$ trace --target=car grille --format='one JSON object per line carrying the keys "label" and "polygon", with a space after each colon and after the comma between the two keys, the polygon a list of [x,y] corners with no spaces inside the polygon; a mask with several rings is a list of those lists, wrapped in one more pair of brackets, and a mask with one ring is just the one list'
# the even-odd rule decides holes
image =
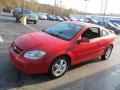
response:
{"label": "car grille", "polygon": [[30,18],[34,18],[36,17],[30,16],[28,17]]}
{"label": "car grille", "polygon": [[14,43],[13,42],[12,47],[13,51],[17,54],[20,54],[23,50],[20,48]]}

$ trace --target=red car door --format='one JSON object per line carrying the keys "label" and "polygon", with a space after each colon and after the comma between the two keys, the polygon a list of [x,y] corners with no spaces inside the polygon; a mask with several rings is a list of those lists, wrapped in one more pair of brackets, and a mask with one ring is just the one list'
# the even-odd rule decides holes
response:
{"label": "red car door", "polygon": [[98,52],[101,56],[103,54],[105,50],[108,46],[111,41],[111,38],[109,38],[109,33],[105,30],[102,29],[101,32],[101,37],[97,40],[99,41],[98,46],[99,50],[98,48]]}
{"label": "red car door", "polygon": [[[100,37],[100,29],[95,27],[91,29],[93,29],[94,30],[90,33],[88,33],[91,34],[92,35],[90,36],[88,34],[87,30],[85,33],[87,32],[87,34],[82,36],[81,34],[81,37],[86,37],[90,40],[88,41],[90,42],[80,42],[73,50],[73,54],[74,52],[75,59],[74,63],[84,62],[85,61],[98,57],[100,54],[100,50],[99,52],[100,48],[99,50],[100,46],[99,47],[100,41],[101,40]],[[92,32],[96,34],[96,36],[95,36],[92,34],[91,33],[92,33]],[[86,36],[89,36],[89,37],[88,37]]]}
{"label": "red car door", "polygon": [[75,63],[77,63],[89,60],[93,58],[97,58],[95,57],[99,56],[98,51],[99,51],[98,48],[99,41],[95,40],[90,40],[90,42],[86,43],[87,42],[82,42],[78,45],[75,47],[73,51],[74,51],[75,59]]}

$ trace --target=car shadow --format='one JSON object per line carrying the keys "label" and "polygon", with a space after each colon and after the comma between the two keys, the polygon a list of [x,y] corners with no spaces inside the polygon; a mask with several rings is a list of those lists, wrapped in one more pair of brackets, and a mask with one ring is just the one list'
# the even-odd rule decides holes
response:
{"label": "car shadow", "polygon": [[7,14],[0,14],[0,23],[15,23],[16,20],[14,19],[16,18],[11,15]]}
{"label": "car shadow", "polygon": [[[41,83],[41,84],[48,81],[49,81],[53,80],[51,79],[47,76],[47,74],[30,75],[23,73],[16,69],[14,65],[12,64],[8,54],[7,52],[5,53],[1,53],[0,56],[0,90],[4,90],[5,88],[5,90],[10,89],[17,88],[25,86],[32,85],[36,84]],[[87,62],[76,65],[70,68],[70,71],[82,66],[86,65],[87,64],[94,63],[99,61],[99,59],[93,59],[95,60],[91,60]]]}
{"label": "car shadow", "polygon": [[78,64],[73,66],[71,66],[69,70],[73,70],[79,67],[81,67],[88,64],[93,63],[99,62],[100,60],[100,58],[94,58],[96,59],[92,59]]}
{"label": "car shadow", "polygon": [[12,19],[0,19],[0,23],[16,23],[15,20],[15,19],[10,20]]}

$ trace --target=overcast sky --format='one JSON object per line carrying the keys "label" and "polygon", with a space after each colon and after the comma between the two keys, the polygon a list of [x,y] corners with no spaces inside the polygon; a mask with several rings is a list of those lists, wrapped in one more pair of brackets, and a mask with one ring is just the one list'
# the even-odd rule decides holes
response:
{"label": "overcast sky", "polygon": [[[86,2],[83,0],[57,0],[57,4],[58,4],[65,7],[66,8],[72,8],[76,9],[80,11],[85,11]],[[92,13],[100,13],[101,12],[101,8],[102,0],[89,0],[88,3],[87,8],[87,12]],[[108,1],[107,8],[106,12],[109,13],[113,13],[120,14],[120,0],[107,0]],[[39,2],[43,4],[47,4],[54,5],[54,1],[56,0],[36,0]],[[106,0],[104,0],[103,1],[104,5],[103,6],[102,12],[104,12],[104,9]],[[63,3],[60,3],[61,2]]]}

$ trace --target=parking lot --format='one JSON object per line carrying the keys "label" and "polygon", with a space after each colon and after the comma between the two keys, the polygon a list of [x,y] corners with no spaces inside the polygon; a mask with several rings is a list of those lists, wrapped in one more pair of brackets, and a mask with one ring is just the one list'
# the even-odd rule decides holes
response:
{"label": "parking lot", "polygon": [[26,33],[36,31],[42,30],[56,23],[59,23],[56,21],[54,21],[40,20],[36,25],[31,23],[25,26],[19,23],[17,23],[15,22],[15,18],[10,14],[5,13],[1,13],[0,16],[0,90],[8,90],[6,89],[15,90],[51,90],[49,89],[58,90],[120,90],[120,66],[120,56],[119,52],[120,48],[120,38],[118,35],[116,42],[111,58],[107,61],[100,61],[98,58],[85,63],[80,64],[73,67],[62,77],[58,79],[52,80],[48,78],[46,74],[44,75],[28,75],[21,72],[17,70],[11,62],[8,53],[8,48],[11,42],[17,38],[19,36]]}

